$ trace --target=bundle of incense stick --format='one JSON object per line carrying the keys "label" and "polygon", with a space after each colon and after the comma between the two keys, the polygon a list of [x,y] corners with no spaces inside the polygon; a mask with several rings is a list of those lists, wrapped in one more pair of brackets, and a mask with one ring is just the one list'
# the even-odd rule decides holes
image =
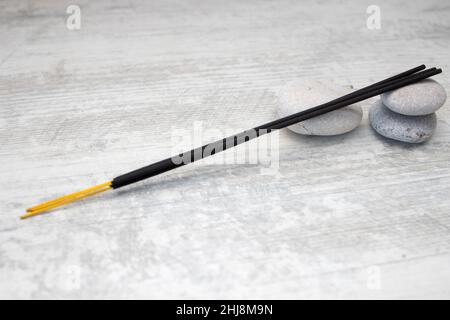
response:
{"label": "bundle of incense stick", "polygon": [[20,217],[24,219],[72,202],[109,190],[119,188],[151,177],[160,174],[225,150],[278,129],[284,128],[299,122],[336,110],[383,93],[389,91],[394,90],[430,77],[442,72],[441,69],[432,68],[425,70],[425,65],[421,65],[396,75],[326,103],[259,126],[217,141],[160,161],[116,177],[112,180],[90,188],[55,199],[27,209],[27,213]]}

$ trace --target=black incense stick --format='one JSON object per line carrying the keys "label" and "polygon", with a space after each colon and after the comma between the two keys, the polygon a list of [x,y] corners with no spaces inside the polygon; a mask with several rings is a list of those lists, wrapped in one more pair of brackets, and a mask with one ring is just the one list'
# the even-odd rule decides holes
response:
{"label": "black incense stick", "polygon": [[347,106],[386,92],[391,91],[424,79],[442,72],[442,69],[430,68],[430,69],[401,78],[380,84],[375,84],[365,88],[358,90],[353,93],[324,104],[303,111],[283,118],[264,125],[262,126],[272,129],[280,129],[285,127],[328,112]]}
{"label": "black incense stick", "polygon": [[215,154],[233,147],[265,134],[269,133],[273,130],[281,129],[294,124],[347,106],[389,91],[391,91],[441,73],[441,69],[432,68],[424,71],[425,66],[424,64],[353,92],[326,103],[259,126],[242,132],[232,136],[219,140],[149,165],[119,176],[108,182],[74,193],[49,201],[27,209],[27,213],[20,218],[27,218],[52,209],[111,189],[115,189],[143,180]]}
{"label": "black incense stick", "polygon": [[[364,88],[346,96],[304,111],[262,125],[257,127],[203,146],[183,153],[175,157],[168,158],[163,160],[114,178],[112,182],[112,188],[116,189],[124,186],[159,174],[193,162],[248,141],[267,133],[275,129],[280,129],[288,126],[335,110],[380,94],[389,91],[393,90],[439,73],[442,71],[434,68],[422,72],[387,81]],[[211,150],[211,152],[205,152],[205,150]]]}
{"label": "black incense stick", "polygon": [[404,78],[426,68],[426,66],[422,64],[422,65],[416,67],[396,75],[368,86],[333,100],[313,108],[308,109],[285,117],[268,123],[259,127],[270,127],[274,125],[280,124],[281,121],[286,121],[290,120],[295,119],[302,113],[308,113],[314,110],[321,109],[328,106],[341,102],[359,95],[365,93],[367,93],[374,89],[382,87],[387,84],[399,79]]}

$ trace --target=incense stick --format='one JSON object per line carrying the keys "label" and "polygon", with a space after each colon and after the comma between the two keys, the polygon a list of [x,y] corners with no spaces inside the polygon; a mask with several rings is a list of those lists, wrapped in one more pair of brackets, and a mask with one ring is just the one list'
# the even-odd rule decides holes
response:
{"label": "incense stick", "polygon": [[21,216],[22,219],[24,219],[52,209],[75,201],[83,199],[108,190],[112,188],[111,185],[113,181],[108,181],[108,182],[76,192],[53,200],[49,201],[43,203],[27,209],[27,213]]}
{"label": "incense stick", "polygon": [[[372,85],[374,89],[368,89],[370,86],[354,92],[341,101],[341,98],[336,99],[337,103],[329,102],[283,118],[277,120],[217,141],[183,153],[177,156],[165,159],[145,167],[138,169],[117,177],[112,180],[112,187],[116,189],[139,181],[199,160],[243,143],[267,133],[275,129],[280,129],[288,126],[311,118],[349,105],[369,98],[380,94],[384,92],[390,91],[432,76],[441,72],[441,70],[433,68],[428,70],[390,81],[385,83]],[[212,150],[212,151],[205,154],[205,150]]]}
{"label": "incense stick", "polygon": [[[441,73],[441,69],[432,68],[424,71],[417,72],[426,68],[424,64],[419,66],[353,92],[326,103],[294,114],[262,125],[257,127],[180,154],[174,157],[168,158],[117,177],[112,180],[99,185],[82,190],[32,207],[27,209],[27,213],[21,216],[22,219],[37,215],[41,213],[94,195],[105,191],[119,188],[151,177],[160,174],[225,150],[278,129],[284,128],[291,125],[338,109],[375,96],[388,91],[391,91]],[[210,150],[206,154],[205,150]]]}

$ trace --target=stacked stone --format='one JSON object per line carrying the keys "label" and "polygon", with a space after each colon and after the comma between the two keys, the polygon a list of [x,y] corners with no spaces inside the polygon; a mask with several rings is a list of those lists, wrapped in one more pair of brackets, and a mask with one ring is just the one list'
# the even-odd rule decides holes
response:
{"label": "stacked stone", "polygon": [[445,103],[446,97],[446,91],[439,83],[431,79],[424,80],[381,95],[381,99],[375,102],[371,107],[369,113],[369,120],[372,127],[376,132],[385,137],[396,140],[411,143],[420,143],[430,139],[436,128],[437,120],[435,112]]}
{"label": "stacked stone", "polygon": [[[446,91],[440,84],[430,78],[383,94],[380,99],[371,106],[369,113],[370,124],[376,132],[387,138],[410,143],[419,143],[428,140],[435,131],[437,122],[435,111],[442,107],[446,99]],[[278,116],[284,117],[327,102],[348,93],[351,88],[339,86],[332,82],[312,80],[297,80],[283,87],[279,95]],[[328,136],[346,133],[358,127],[363,117],[363,113],[360,102],[301,122],[288,127],[291,131],[304,135],[313,135]]]}

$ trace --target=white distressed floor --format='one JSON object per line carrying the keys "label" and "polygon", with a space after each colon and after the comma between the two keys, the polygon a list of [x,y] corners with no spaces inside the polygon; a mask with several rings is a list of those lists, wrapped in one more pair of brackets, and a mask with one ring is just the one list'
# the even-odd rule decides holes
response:
{"label": "white distressed floor", "polygon": [[[367,2],[343,1],[160,1],[2,0],[0,10],[0,298],[450,298],[450,102],[438,111],[438,129],[430,142],[415,146],[389,141],[374,134],[367,122],[367,107],[363,124],[351,133],[336,137],[301,137],[285,131],[279,134],[279,170],[277,174],[260,174],[264,165],[238,164],[217,165],[210,161],[200,162],[144,182],[25,221],[18,220],[25,208],[38,202],[102,182],[127,171],[171,155],[175,146],[173,136],[180,130],[194,131],[194,122],[206,129],[203,142],[274,119],[279,87],[296,78],[332,79],[339,84],[359,87],[422,63],[443,67],[444,73],[436,78],[450,91],[450,3],[446,1],[380,1],[382,30],[367,30]],[[71,31],[66,28],[66,8],[70,3],[81,6],[81,30]]]}

